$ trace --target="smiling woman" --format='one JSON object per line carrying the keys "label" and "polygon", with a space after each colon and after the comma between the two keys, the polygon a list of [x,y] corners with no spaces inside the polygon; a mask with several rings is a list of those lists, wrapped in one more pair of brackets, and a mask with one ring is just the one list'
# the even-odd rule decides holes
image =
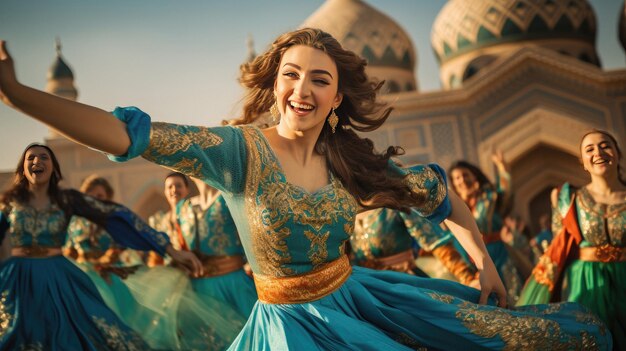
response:
{"label": "smiling woman", "polygon": [[[342,47],[332,36],[318,29],[305,28],[281,35],[266,52],[241,68],[241,82],[247,89],[243,118],[235,123],[250,123],[268,112],[275,101],[280,118],[279,125],[263,130],[251,125],[208,128],[151,121],[149,115],[134,107],[114,109],[113,115],[96,108],[57,98],[21,85],[15,78],[12,62],[4,48],[0,46],[0,86],[6,102],[76,140],[116,156],[109,157],[120,162],[138,156],[202,180],[222,192],[232,214],[252,270],[259,299],[243,329],[229,349],[236,350],[402,350],[422,348],[443,349],[589,348],[609,349],[612,341],[603,324],[573,303],[534,306],[513,310],[498,308],[506,305],[505,291],[469,211],[456,194],[447,191],[445,172],[436,164],[403,168],[390,159],[402,150],[393,146],[381,154],[374,151],[373,143],[355,133],[378,129],[392,110],[376,100],[380,84],[370,82],[365,72],[366,61]],[[434,222],[444,221],[472,257],[480,273],[480,291],[454,282],[350,266],[344,247],[353,231],[357,212],[376,207],[412,210]],[[336,106],[337,125],[324,125]]]}
{"label": "smiling woman", "polygon": [[613,335],[616,350],[626,350],[626,181],[621,178],[620,168],[622,155],[616,140],[611,134],[600,130],[591,130],[582,137],[580,148],[582,166],[591,176],[591,182],[577,190],[566,183],[560,189],[553,192],[553,232],[555,237],[535,268],[522,293],[519,304],[529,304],[544,303],[551,301],[574,301],[585,305],[607,323]]}
{"label": "smiling woman", "polygon": [[[5,192],[0,199],[0,241],[5,245],[11,245],[11,257],[0,264],[0,349],[52,349],[61,345],[69,349],[98,349],[103,345],[112,349],[121,344],[126,344],[128,349],[144,349],[148,348],[140,336],[126,326],[106,304],[87,275],[61,255],[61,246],[65,243],[70,216],[75,215],[87,218],[115,234],[114,238],[122,244],[139,249],[151,249],[162,253],[174,253],[176,260],[189,265],[188,258],[173,251],[166,236],[151,229],[127,209],[111,202],[100,201],[73,190],[63,190],[57,185],[62,178],[59,164],[52,150],[45,145],[31,144],[25,150],[18,163],[12,188]],[[5,235],[9,236],[8,241],[1,240]]]}
{"label": "smiling woman", "polygon": [[[521,274],[526,266],[526,272],[530,270],[531,262],[525,262],[525,258],[512,247],[502,241],[501,232],[504,225],[504,220],[510,211],[513,197],[510,173],[504,159],[504,155],[500,152],[496,152],[491,156],[496,169],[496,179],[493,185],[486,176],[477,166],[465,161],[458,161],[452,164],[447,173],[452,184],[452,188],[463,200],[469,208],[477,224],[490,256],[494,262],[507,290],[508,297],[511,303],[516,303],[524,280],[528,277]],[[464,250],[459,247],[459,251],[464,254]]]}

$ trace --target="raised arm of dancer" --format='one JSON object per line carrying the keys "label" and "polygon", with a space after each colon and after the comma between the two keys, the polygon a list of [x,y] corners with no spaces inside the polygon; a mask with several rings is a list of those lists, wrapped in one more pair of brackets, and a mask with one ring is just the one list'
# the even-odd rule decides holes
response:
{"label": "raised arm of dancer", "polygon": [[448,195],[451,205],[452,210],[445,223],[468,253],[474,262],[480,273],[481,294],[479,303],[483,304],[487,302],[488,297],[490,293],[495,292],[498,297],[498,305],[502,307],[506,307],[506,291],[493,262],[488,253],[475,221],[471,213],[465,204],[453,191],[449,191]]}
{"label": "raised arm of dancer", "polygon": [[46,124],[68,138],[81,144],[115,155],[124,155],[130,145],[130,139],[126,130],[126,125],[104,110],[55,96],[20,84],[16,77],[13,61],[7,50],[5,41],[0,41],[0,97],[4,103]]}
{"label": "raised arm of dancer", "polygon": [[513,196],[510,171],[508,165],[505,160],[503,152],[501,150],[497,150],[492,155],[492,161],[496,170],[495,187],[498,194],[497,211],[502,213],[504,215],[509,213],[513,205]]}

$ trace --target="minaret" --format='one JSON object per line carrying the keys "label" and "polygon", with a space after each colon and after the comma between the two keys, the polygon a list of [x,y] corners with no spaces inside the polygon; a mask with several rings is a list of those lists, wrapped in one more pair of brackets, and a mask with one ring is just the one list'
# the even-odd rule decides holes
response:
{"label": "minaret", "polygon": [[[74,85],[74,76],[72,71],[62,58],[60,39],[57,37],[55,42],[56,58],[55,62],[51,66],[47,74],[47,84],[45,90],[49,93],[71,100],[76,101],[78,96],[78,92]],[[54,131],[50,130],[50,138],[56,138],[61,137]]]}

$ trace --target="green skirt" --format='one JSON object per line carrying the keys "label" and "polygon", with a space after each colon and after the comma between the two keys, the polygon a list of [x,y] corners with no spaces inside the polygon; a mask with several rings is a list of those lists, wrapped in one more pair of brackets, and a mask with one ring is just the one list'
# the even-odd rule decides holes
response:
{"label": "green skirt", "polygon": [[612,333],[616,350],[626,350],[626,262],[614,262],[610,263],[598,262],[592,262],[576,260],[566,269],[563,284],[563,298],[567,301],[577,302],[587,307],[601,318],[607,325]]}

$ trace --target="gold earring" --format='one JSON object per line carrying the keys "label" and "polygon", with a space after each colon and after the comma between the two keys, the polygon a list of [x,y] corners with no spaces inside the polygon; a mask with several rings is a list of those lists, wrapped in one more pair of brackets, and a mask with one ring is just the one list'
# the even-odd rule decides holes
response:
{"label": "gold earring", "polygon": [[272,118],[272,122],[274,123],[278,123],[280,118],[280,115],[277,104],[277,102],[276,100],[272,106],[271,106],[269,111]]}
{"label": "gold earring", "polygon": [[339,119],[336,113],[335,114],[335,109],[333,108],[329,117],[328,118],[328,123],[331,128],[333,135],[335,132],[335,130],[337,125],[339,121]]}

